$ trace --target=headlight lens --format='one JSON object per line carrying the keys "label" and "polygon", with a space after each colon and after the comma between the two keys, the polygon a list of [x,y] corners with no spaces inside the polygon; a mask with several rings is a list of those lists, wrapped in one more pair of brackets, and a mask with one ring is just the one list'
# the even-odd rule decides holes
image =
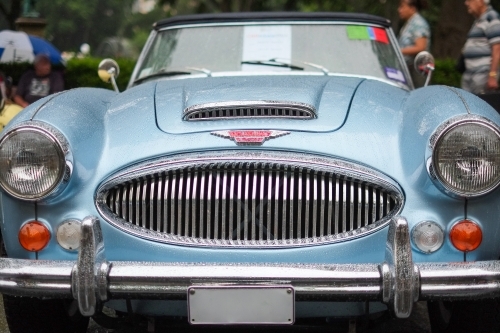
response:
{"label": "headlight lens", "polygon": [[473,197],[487,193],[494,189],[500,182],[500,134],[498,129],[489,123],[469,120],[452,125],[442,132],[435,145],[432,160],[436,176],[446,189],[460,196]]}
{"label": "headlight lens", "polygon": [[65,169],[65,155],[59,142],[52,133],[40,128],[26,126],[15,129],[6,135],[0,142],[0,184],[5,191],[17,198],[28,200],[37,200],[51,194],[64,177]]}

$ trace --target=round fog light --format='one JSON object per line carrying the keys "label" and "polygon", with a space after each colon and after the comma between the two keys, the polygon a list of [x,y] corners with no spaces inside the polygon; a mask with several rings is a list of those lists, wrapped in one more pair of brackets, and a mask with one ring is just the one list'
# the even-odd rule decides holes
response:
{"label": "round fog light", "polygon": [[467,252],[472,251],[478,248],[482,241],[482,231],[477,224],[470,220],[461,220],[453,226],[450,232],[450,239],[455,248],[463,252]]}
{"label": "round fog light", "polygon": [[34,220],[27,223],[23,225],[19,231],[18,237],[21,245],[25,250],[32,252],[37,252],[41,250],[49,243],[51,235],[49,229],[42,223],[38,221]]}
{"label": "round fog light", "polygon": [[444,233],[442,228],[436,223],[432,221],[422,221],[415,226],[412,230],[411,234],[414,245],[421,251],[425,253],[432,253],[438,250],[442,245],[444,241]]}
{"label": "round fog light", "polygon": [[58,226],[56,234],[57,241],[60,246],[67,250],[76,250],[80,247],[81,226],[81,222],[75,219],[71,219],[63,222]]}

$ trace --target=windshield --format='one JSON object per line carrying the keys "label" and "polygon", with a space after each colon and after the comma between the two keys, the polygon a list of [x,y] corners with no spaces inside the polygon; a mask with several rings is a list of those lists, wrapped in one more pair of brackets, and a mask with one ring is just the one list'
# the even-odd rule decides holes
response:
{"label": "windshield", "polygon": [[134,80],[138,82],[164,75],[170,77],[177,75],[196,74],[204,74],[208,76],[220,72],[273,72],[317,72],[327,74],[341,74],[367,76],[390,80],[397,83],[407,85],[405,69],[385,28],[351,24],[297,24],[271,25],[213,26],[191,27],[159,31],[147,50],[139,67]]}

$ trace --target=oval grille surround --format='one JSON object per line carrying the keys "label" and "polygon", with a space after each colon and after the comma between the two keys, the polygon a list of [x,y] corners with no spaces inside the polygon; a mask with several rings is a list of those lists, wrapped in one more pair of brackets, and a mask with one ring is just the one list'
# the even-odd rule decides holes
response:
{"label": "oval grille surround", "polygon": [[288,246],[304,246],[339,241],[369,233],[383,226],[402,209],[403,198],[398,187],[384,176],[363,167],[341,161],[294,154],[292,160],[287,153],[229,153],[216,157],[209,155],[192,155],[170,160],[158,161],[125,172],[103,184],[98,191],[97,205],[105,219],[120,228],[146,238],[169,243],[208,246],[252,246],[265,247]]}

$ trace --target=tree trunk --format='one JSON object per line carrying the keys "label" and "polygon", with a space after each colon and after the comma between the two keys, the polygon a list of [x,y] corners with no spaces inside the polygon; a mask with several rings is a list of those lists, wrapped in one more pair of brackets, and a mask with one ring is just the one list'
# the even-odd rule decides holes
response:
{"label": "tree trunk", "polygon": [[467,34],[474,20],[472,16],[468,13],[466,8],[462,1],[452,0],[443,0],[440,12],[440,20],[437,25],[431,40],[432,53],[437,58],[447,58],[458,59],[466,39]]}

